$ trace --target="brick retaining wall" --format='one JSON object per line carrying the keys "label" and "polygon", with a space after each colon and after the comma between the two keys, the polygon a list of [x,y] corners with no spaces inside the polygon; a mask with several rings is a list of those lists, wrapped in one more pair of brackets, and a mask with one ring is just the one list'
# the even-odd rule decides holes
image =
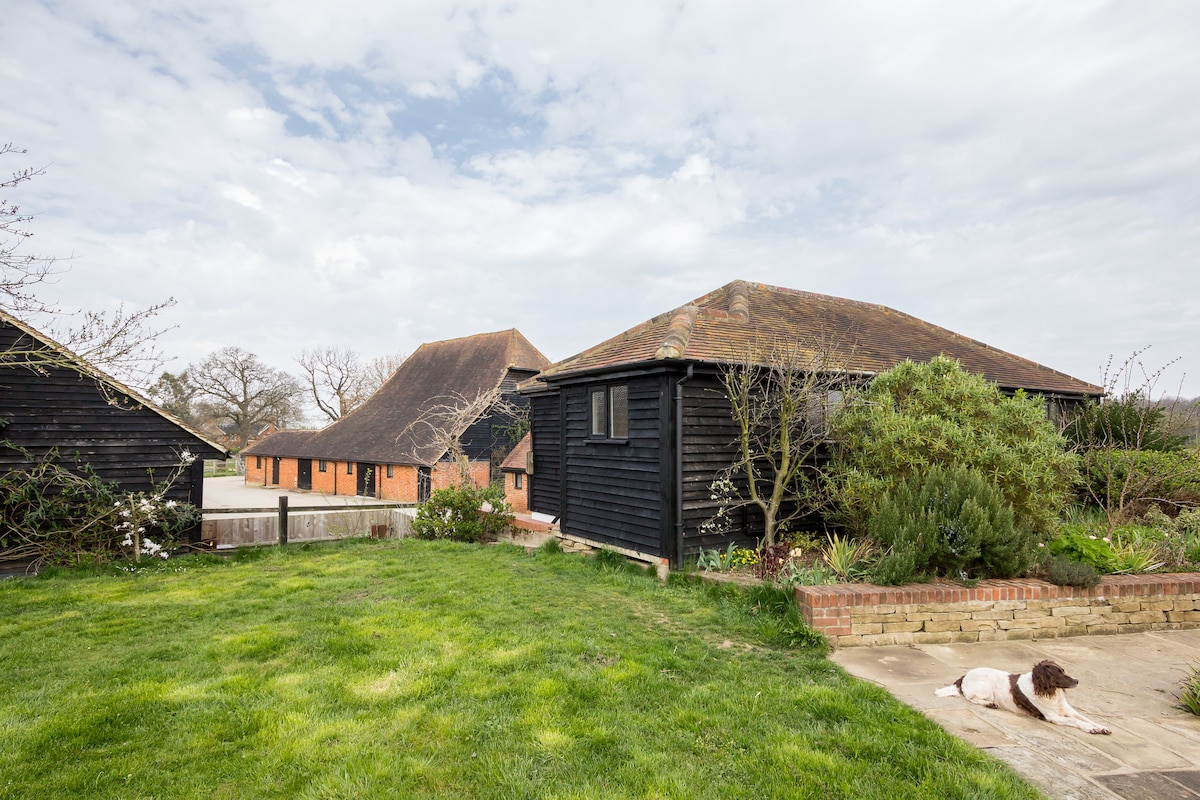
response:
{"label": "brick retaining wall", "polygon": [[946,582],[888,587],[859,584],[797,587],[795,595],[806,622],[836,646],[993,641],[1200,628],[1200,572],[1130,576],[1109,576],[1092,588],[1059,586],[1032,579],[982,581],[972,587]]}

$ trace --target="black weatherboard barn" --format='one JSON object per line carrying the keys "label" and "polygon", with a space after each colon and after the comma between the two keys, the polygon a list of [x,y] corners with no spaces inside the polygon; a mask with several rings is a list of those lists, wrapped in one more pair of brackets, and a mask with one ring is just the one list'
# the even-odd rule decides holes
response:
{"label": "black weatherboard barn", "polygon": [[[676,567],[686,557],[725,541],[703,535],[699,527],[717,511],[710,486],[735,457],[737,432],[721,382],[722,367],[740,363],[763,342],[804,343],[821,339],[835,360],[861,381],[909,359],[923,363],[944,354],[1009,391],[1021,389],[1046,397],[1052,405],[1073,403],[1101,394],[1101,388],[882,306],[736,280],[682,307],[664,313],[582,353],[553,365],[521,387],[530,396],[533,462],[529,491],[530,510],[556,517],[563,535],[650,558],[667,559]],[[762,533],[754,514],[747,511],[733,537],[752,544]]]}
{"label": "black weatherboard barn", "polygon": [[167,493],[167,498],[203,505],[203,459],[225,458],[226,451],[176,419],[132,389],[95,368],[44,335],[0,311],[0,473],[27,467],[25,452],[38,459],[56,451],[56,462],[67,469],[84,463],[101,478],[131,492],[146,491],[175,473],[185,452],[197,458]]}

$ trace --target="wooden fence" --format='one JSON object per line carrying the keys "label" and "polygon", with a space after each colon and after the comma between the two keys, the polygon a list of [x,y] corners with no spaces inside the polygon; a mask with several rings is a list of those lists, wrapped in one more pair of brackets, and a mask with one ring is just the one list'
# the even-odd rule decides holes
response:
{"label": "wooden fence", "polygon": [[[376,538],[402,538],[411,534],[412,511],[393,507],[359,507],[348,506],[335,509],[309,510],[294,510],[287,514],[287,542],[325,541],[356,536],[370,536]],[[201,528],[202,539],[217,546],[233,547],[279,543],[279,515],[273,511],[247,512],[243,510],[230,513],[205,511]]]}

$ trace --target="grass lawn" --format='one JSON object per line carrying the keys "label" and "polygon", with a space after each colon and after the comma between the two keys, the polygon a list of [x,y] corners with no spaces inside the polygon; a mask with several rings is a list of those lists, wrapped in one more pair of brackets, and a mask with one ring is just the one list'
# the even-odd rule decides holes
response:
{"label": "grass lawn", "polygon": [[0,580],[0,798],[783,798],[1038,797],[1013,771],[950,736],[873,685],[851,680],[816,649],[786,646],[796,621],[771,608],[773,597],[676,578],[668,584],[610,562],[544,552],[407,540],[295,546],[222,561],[210,556],[183,558],[134,570],[61,571],[35,579]]}

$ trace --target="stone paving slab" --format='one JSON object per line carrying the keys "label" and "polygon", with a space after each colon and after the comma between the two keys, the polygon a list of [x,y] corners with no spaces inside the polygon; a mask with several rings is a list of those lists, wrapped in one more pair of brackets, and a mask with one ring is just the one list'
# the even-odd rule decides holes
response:
{"label": "stone paving slab", "polygon": [[[1190,665],[1200,663],[1200,631],[1192,630],[1021,641],[850,648],[838,650],[830,657],[854,676],[883,685],[898,699],[919,710],[953,734],[1008,763],[1052,798],[1115,800],[1200,799],[1200,719],[1176,706],[1175,694]],[[1044,658],[1054,659],[1082,683],[1068,694],[1071,704],[1082,713],[1113,730],[1112,736],[1092,735],[1079,730],[968,703],[962,697],[938,698],[932,693],[978,665],[1022,673]]]}

